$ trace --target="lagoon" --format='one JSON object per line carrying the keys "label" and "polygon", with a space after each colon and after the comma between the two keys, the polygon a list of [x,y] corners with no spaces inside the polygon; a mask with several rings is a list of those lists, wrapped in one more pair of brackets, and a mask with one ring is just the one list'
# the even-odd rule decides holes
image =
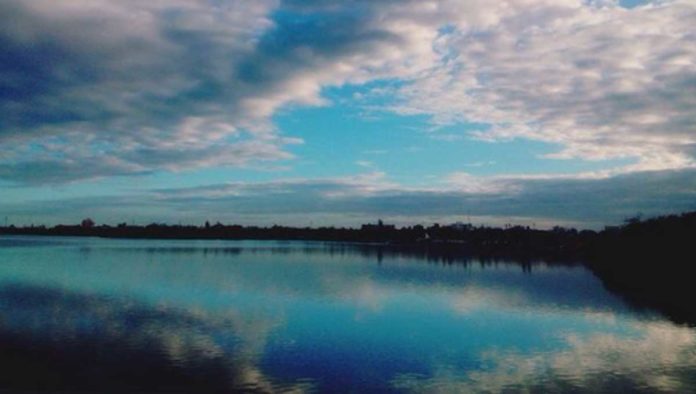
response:
{"label": "lagoon", "polygon": [[289,241],[139,240],[57,237],[2,236],[0,245],[0,390],[174,391],[191,392],[621,392],[687,392],[696,389],[696,329],[673,323],[654,310],[636,309],[611,292],[585,266],[507,261],[452,261],[370,245]]}

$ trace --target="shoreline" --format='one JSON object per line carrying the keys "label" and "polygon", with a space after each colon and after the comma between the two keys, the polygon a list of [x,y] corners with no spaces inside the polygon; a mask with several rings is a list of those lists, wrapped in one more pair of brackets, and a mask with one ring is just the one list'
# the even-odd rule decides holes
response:
{"label": "shoreline", "polygon": [[691,273],[696,266],[696,249],[692,247],[696,239],[696,211],[679,215],[665,216],[644,221],[632,220],[620,227],[610,227],[600,232],[556,228],[551,230],[539,230],[522,227],[496,228],[466,226],[418,226],[399,228],[386,225],[366,225],[359,229],[332,228],[250,227],[217,225],[204,227],[156,225],[140,226],[58,226],[50,228],[42,227],[0,227],[0,235],[96,237],[110,239],[207,240],[240,240],[326,242],[371,250],[380,259],[381,254],[401,254],[419,257],[429,261],[453,264],[476,260],[484,262],[509,261],[518,263],[523,266],[536,262],[565,265],[581,264],[591,270],[602,282],[607,289],[639,308],[646,307],[656,309],[678,323],[696,326],[696,310],[691,303],[696,297],[696,289],[691,280]]}

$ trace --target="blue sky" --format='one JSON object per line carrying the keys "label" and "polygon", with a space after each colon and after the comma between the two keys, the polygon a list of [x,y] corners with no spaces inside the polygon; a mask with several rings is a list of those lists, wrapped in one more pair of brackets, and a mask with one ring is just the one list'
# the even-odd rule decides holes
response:
{"label": "blue sky", "polygon": [[696,209],[696,53],[694,1],[535,0],[491,2],[475,0],[385,1],[172,1],[168,2],[9,0],[1,4],[0,67],[0,215],[17,224],[76,222],[89,215],[99,222],[147,222],[194,223],[210,220],[248,224],[353,225],[382,218],[400,224],[469,221],[488,224],[523,223],[537,226],[566,225],[598,228],[636,214],[655,215]]}

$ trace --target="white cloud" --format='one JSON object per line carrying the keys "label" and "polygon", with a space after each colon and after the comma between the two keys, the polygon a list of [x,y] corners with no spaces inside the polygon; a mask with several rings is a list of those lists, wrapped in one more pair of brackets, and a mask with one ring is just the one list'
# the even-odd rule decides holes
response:
{"label": "white cloud", "polygon": [[691,1],[666,1],[629,9],[620,7],[614,2],[598,2],[527,0],[480,4],[480,12],[487,16],[471,20],[456,20],[463,12],[453,11],[451,31],[440,36],[433,44],[440,56],[439,62],[398,91],[403,101],[392,109],[405,114],[423,113],[431,115],[436,124],[463,122],[487,123],[492,125],[491,129],[474,133],[474,137],[486,140],[524,138],[560,144],[563,150],[547,157],[556,159],[575,158],[594,160],[631,157],[640,161],[626,171],[682,168],[694,165],[693,147],[696,142],[696,43],[693,21],[696,17],[696,4]]}

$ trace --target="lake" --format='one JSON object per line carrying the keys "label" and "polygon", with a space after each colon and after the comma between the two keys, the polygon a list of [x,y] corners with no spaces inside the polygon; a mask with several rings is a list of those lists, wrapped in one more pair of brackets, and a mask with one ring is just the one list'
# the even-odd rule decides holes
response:
{"label": "lake", "polygon": [[105,239],[2,236],[0,246],[0,390],[56,390],[225,392],[229,391],[274,392],[694,392],[696,388],[696,329],[672,323],[655,311],[635,309],[607,290],[591,272],[579,265],[518,264],[511,262],[450,261],[373,246],[308,242],[111,240]]}

